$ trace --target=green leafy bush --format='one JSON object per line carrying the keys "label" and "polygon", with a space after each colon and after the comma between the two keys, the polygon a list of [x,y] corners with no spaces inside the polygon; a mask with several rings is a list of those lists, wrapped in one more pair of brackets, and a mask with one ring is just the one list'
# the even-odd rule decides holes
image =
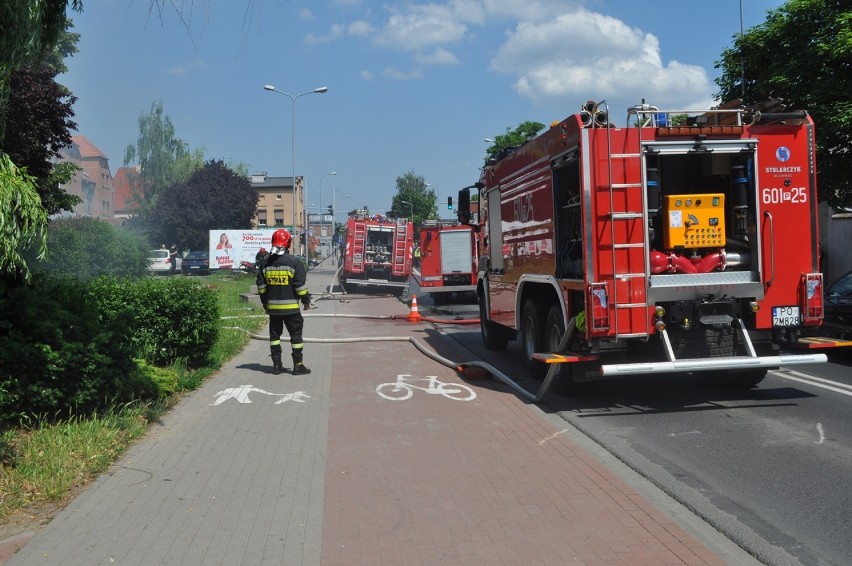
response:
{"label": "green leafy bush", "polygon": [[99,311],[105,321],[125,320],[129,317],[134,330],[131,340],[138,355],[150,363],[161,366],[183,359],[188,366],[195,367],[204,364],[217,338],[219,329],[219,309],[215,293],[198,281],[180,277],[163,278],[144,278],[136,280],[109,278],[99,278],[91,282],[91,294],[99,303]]}
{"label": "green leafy bush", "polygon": [[89,293],[86,285],[75,278],[35,275],[31,285],[17,285],[0,280],[0,367],[0,382],[5,383],[5,393],[0,398],[0,413],[5,417],[25,413],[34,414],[87,413],[114,402],[124,402],[150,394],[155,388],[140,370],[134,360],[133,328],[120,319],[104,320],[98,315],[98,306]]}
{"label": "green leafy bush", "polygon": [[101,275],[111,275],[135,277],[145,275],[149,266],[148,255],[150,247],[142,236],[136,232],[123,228],[117,228],[100,219],[89,217],[52,220],[48,226],[48,250],[45,259],[39,263],[31,262],[31,268],[35,271],[73,275],[82,279],[88,279]]}

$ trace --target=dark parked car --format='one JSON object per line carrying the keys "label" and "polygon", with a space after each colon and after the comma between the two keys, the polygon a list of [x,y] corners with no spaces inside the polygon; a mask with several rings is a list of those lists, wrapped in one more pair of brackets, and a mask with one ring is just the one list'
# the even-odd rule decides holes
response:
{"label": "dark parked car", "polygon": [[823,326],[818,329],[819,334],[827,335],[833,338],[852,340],[852,270],[828,286],[824,299],[825,318]]}
{"label": "dark parked car", "polygon": [[184,258],[182,264],[182,274],[187,275],[195,274],[198,275],[210,275],[211,271],[209,265],[209,253],[206,251],[190,251]]}

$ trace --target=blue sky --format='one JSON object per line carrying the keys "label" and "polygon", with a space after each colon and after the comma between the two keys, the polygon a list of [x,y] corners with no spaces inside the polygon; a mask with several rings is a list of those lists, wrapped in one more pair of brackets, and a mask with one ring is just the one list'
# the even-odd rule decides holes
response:
{"label": "blue sky", "polygon": [[[309,205],[327,207],[336,189],[339,210],[365,206],[374,211],[388,210],[398,177],[409,171],[424,177],[442,200],[477,180],[489,139],[529,119],[548,124],[576,112],[585,99],[607,100],[615,124],[623,125],[627,107],[642,101],[670,109],[702,109],[713,105],[715,62],[740,29],[740,0],[653,0],[641,3],[618,0],[455,0],[428,2],[343,0],[168,0],[161,14],[148,0],[84,0],[84,13],[72,13],[80,51],[66,63],[70,71],[59,78],[78,98],[75,108],[78,130],[108,156],[113,174],[123,163],[124,149],[138,138],[138,118],[157,100],[175,124],[176,134],[192,148],[205,147],[207,157],[248,164],[250,172],[264,171],[273,176],[292,175],[292,103],[289,97],[262,89],[266,83],[294,96],[327,86],[328,93],[300,96],[295,102],[296,174],[307,179]],[[745,29],[764,22],[766,12],[783,4],[777,0],[742,0]]]}

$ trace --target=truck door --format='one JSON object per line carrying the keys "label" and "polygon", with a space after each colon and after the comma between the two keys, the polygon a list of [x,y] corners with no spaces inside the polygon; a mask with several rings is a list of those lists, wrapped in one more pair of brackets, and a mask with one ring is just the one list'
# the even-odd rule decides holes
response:
{"label": "truck door", "polygon": [[490,318],[496,322],[514,328],[515,324],[515,304],[514,287],[511,282],[512,275],[507,272],[507,259],[511,253],[509,246],[504,243],[501,198],[500,189],[496,188],[489,191],[487,195],[489,212],[488,219],[488,240],[489,274]]}

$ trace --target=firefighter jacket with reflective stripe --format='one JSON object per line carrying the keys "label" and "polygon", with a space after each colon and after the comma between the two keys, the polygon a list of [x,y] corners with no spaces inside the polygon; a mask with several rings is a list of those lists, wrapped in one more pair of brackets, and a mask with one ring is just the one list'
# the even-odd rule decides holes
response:
{"label": "firefighter jacket with reflective stripe", "polygon": [[300,298],[308,294],[308,289],[306,283],[306,269],[299,259],[288,253],[277,255],[269,255],[262,264],[258,274],[256,282],[259,295],[267,314],[274,315],[285,315],[299,313]]}

